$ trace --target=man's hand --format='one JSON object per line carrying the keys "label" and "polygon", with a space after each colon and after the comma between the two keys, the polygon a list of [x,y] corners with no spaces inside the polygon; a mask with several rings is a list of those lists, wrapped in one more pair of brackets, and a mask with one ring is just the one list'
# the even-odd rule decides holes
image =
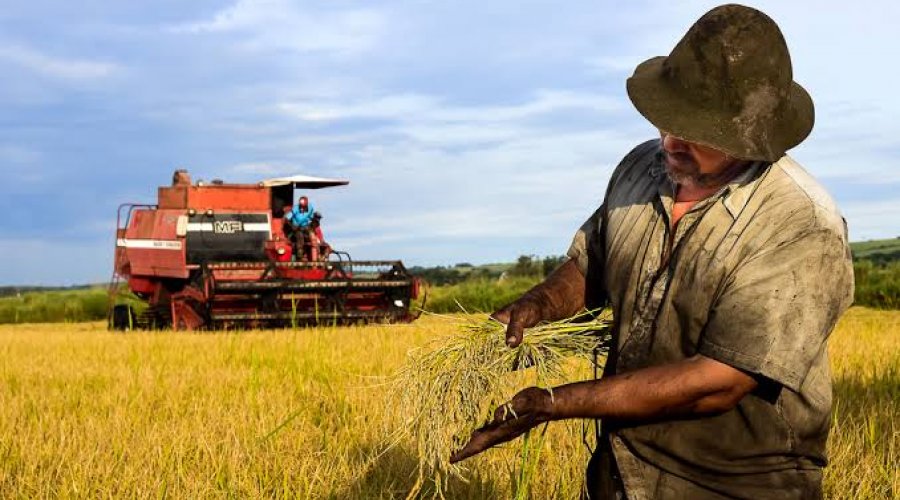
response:
{"label": "man's hand", "polygon": [[492,421],[475,432],[468,443],[451,457],[451,462],[457,462],[501,443],[511,440],[543,422],[572,418],[599,418],[605,421],[635,424],[677,418],[695,418],[716,415],[730,410],[759,385],[754,377],[731,366],[700,355],[679,362],[649,367],[599,379],[572,383],[553,388],[552,400],[549,391],[532,387],[519,392],[508,404],[512,412],[506,411],[506,405],[497,410]]}
{"label": "man's hand", "polygon": [[546,390],[535,387],[530,387],[519,392],[507,403],[498,408],[495,412],[492,421],[475,431],[467,444],[450,458],[451,463],[455,463],[480,453],[494,446],[511,440],[521,435],[540,424],[550,420],[552,412],[552,401],[550,393]]}
{"label": "man's hand", "polygon": [[554,271],[542,282],[526,292],[522,297],[492,314],[493,318],[507,325],[506,342],[509,347],[517,347],[522,341],[524,329],[535,326],[542,321],[554,321],[572,316],[584,308],[585,301],[585,279],[571,258]]}
{"label": "man's hand", "polygon": [[532,327],[538,324],[542,319],[541,306],[538,300],[527,294],[518,300],[493,313],[491,317],[498,321],[507,325],[506,336],[506,344],[512,348],[516,347],[522,342],[524,329]]}

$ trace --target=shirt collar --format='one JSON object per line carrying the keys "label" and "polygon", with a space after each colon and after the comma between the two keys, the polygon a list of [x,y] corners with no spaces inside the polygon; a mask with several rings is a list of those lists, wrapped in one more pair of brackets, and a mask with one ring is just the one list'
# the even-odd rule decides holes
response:
{"label": "shirt collar", "polygon": [[743,172],[727,184],[723,199],[723,205],[725,206],[732,218],[736,219],[744,208],[755,191],[761,179],[765,176],[771,163],[759,161],[753,163]]}

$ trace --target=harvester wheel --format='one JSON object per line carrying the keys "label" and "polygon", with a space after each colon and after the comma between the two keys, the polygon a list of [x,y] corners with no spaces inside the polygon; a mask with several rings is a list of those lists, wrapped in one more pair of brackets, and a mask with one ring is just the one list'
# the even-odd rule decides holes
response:
{"label": "harvester wheel", "polygon": [[121,331],[128,331],[135,328],[136,316],[133,308],[127,304],[116,304],[111,311],[110,324],[111,329]]}

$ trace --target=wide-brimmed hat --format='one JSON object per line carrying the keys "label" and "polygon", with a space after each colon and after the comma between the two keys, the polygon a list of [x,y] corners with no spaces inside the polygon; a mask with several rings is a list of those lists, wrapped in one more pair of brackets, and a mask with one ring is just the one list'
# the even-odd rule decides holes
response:
{"label": "wide-brimmed hat", "polygon": [[745,6],[731,4],[717,7],[706,13],[692,26],[667,57],[655,57],[640,64],[627,82],[628,95],[639,112],[658,128],[685,140],[712,147],[741,159],[775,161],[808,136],[814,124],[814,106],[809,94],[793,80],[791,60],[784,37],[775,22],[762,12]]}

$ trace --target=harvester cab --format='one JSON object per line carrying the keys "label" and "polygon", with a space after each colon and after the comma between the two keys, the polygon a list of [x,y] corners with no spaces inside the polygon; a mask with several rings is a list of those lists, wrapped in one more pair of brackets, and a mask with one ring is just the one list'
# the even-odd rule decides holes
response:
{"label": "harvester cab", "polygon": [[345,185],[350,181],[300,175],[264,180],[254,184],[232,184],[218,180],[193,182],[185,170],[174,173],[171,185],[159,187],[157,204],[122,204],[117,213],[114,273],[110,285],[110,327],[114,329],[149,328],[181,329],[278,327],[322,323],[342,323],[366,321],[404,322],[415,319],[410,306],[419,293],[419,281],[408,272],[401,261],[353,261],[346,252],[333,250],[323,237],[317,214],[309,214],[309,224],[294,225],[291,212],[296,192]]}

